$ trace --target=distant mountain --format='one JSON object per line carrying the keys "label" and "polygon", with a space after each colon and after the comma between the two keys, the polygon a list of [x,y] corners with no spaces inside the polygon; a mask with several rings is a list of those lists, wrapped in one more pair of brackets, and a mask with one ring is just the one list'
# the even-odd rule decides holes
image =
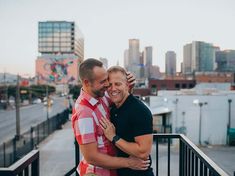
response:
{"label": "distant mountain", "polygon": [[17,75],[12,74],[8,73],[5,73],[5,80],[4,77],[4,73],[0,73],[0,84],[3,84],[4,82],[7,83],[16,83],[17,79]]}

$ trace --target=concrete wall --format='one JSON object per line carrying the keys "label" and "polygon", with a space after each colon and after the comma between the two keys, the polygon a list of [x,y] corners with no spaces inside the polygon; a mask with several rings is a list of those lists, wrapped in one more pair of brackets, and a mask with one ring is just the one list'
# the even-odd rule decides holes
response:
{"label": "concrete wall", "polygon": [[213,145],[217,145],[226,144],[227,128],[228,121],[229,117],[229,106],[228,99],[232,99],[230,113],[231,111],[231,128],[235,128],[235,107],[235,92],[233,91],[214,94],[208,95],[184,95],[176,91],[162,91],[159,96],[150,97],[150,109],[159,106],[168,107],[172,112],[168,114],[172,127],[173,132],[182,132],[183,129],[186,129],[185,133],[188,138],[193,142],[197,144],[199,143],[199,136],[200,106],[194,102],[196,100],[203,103],[201,110],[201,140],[202,144],[208,143]]}

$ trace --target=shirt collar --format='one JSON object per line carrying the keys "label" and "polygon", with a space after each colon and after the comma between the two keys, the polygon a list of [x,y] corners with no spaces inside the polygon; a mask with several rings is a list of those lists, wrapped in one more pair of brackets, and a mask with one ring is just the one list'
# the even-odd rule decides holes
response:
{"label": "shirt collar", "polygon": [[87,93],[82,89],[81,90],[81,96],[89,102],[92,106],[96,105],[99,101],[100,100],[93,97]]}

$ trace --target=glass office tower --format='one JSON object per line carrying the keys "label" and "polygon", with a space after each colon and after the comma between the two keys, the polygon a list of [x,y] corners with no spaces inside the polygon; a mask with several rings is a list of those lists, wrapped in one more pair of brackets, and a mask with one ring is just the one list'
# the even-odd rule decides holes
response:
{"label": "glass office tower", "polygon": [[80,31],[76,25],[75,27],[75,22],[59,21],[48,21],[44,22],[39,22],[38,31],[38,51],[42,54],[74,54],[80,58],[82,61],[84,58],[84,41],[82,33]]}

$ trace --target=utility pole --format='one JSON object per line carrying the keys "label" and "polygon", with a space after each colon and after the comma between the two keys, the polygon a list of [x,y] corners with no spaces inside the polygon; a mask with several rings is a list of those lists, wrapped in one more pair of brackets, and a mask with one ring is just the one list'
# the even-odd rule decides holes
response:
{"label": "utility pole", "polygon": [[178,133],[178,103],[179,99],[177,97],[175,101],[174,100],[175,106],[175,133]]}
{"label": "utility pole", "polygon": [[30,86],[29,84],[28,92],[29,90],[28,94],[29,92],[29,104],[32,104],[32,91]]}
{"label": "utility pole", "polygon": [[231,105],[232,99],[228,99],[228,119],[227,130],[227,134],[226,141],[229,146],[230,141],[229,140],[230,133],[231,121]]}
{"label": "utility pole", "polygon": [[228,129],[230,129],[231,125],[231,105],[232,99],[229,99],[228,101],[229,105],[228,116]]}
{"label": "utility pole", "polygon": [[6,81],[6,74],[4,71],[4,84],[5,94],[4,92],[5,96],[4,96],[6,103],[5,101],[6,105],[6,109],[8,109],[9,105],[8,94],[8,87]]}
{"label": "utility pole", "polygon": [[47,107],[46,105],[47,109],[47,120],[49,120],[49,100],[48,89],[48,85],[46,85],[46,95]]}
{"label": "utility pole", "polygon": [[16,139],[19,139],[20,135],[20,90],[19,79],[20,79],[19,75],[17,75],[17,79],[16,94],[15,102],[16,110]]}
{"label": "utility pole", "polygon": [[46,86],[46,99],[47,103],[46,106],[47,110],[46,108],[47,113],[46,111],[47,115],[47,126],[48,136],[49,134],[50,127],[49,116],[49,102],[50,102],[49,98],[48,87],[48,83]]}
{"label": "utility pole", "polygon": [[201,102],[199,102],[200,111],[199,118],[199,145],[201,145],[201,130],[202,126],[201,128],[202,124],[202,109],[203,103]]}

